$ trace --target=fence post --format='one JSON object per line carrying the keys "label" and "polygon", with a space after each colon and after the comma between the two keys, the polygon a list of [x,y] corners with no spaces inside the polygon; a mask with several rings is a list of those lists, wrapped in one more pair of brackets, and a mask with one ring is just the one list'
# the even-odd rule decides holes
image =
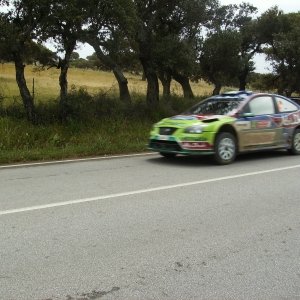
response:
{"label": "fence post", "polygon": [[32,84],[32,96],[34,102],[35,94],[35,80],[33,77]]}

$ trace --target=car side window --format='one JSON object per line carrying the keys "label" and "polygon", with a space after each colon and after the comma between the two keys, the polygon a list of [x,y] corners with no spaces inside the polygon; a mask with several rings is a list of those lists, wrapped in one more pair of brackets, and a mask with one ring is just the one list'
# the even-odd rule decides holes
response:
{"label": "car side window", "polygon": [[278,109],[278,110],[280,113],[289,112],[297,111],[298,109],[296,105],[295,105],[289,101],[283,98],[279,97],[275,97],[276,102]]}
{"label": "car side window", "polygon": [[268,96],[260,96],[253,99],[249,102],[249,111],[255,115],[275,114],[275,110],[274,103],[272,97]]}

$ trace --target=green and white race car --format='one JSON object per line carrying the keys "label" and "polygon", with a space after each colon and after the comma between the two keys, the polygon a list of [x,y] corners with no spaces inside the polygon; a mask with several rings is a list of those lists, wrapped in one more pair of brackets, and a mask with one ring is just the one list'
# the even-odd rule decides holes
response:
{"label": "green and white race car", "polygon": [[214,96],[202,101],[185,112],[179,115],[164,119],[154,125],[150,133],[150,138],[148,148],[159,153],[165,157],[173,157],[178,154],[191,155],[197,155],[210,154],[214,156],[216,162],[220,164],[227,164],[232,163],[238,153],[261,150],[272,149],[286,149],[293,154],[300,154],[300,106],[296,103],[289,99],[279,95],[269,94],[258,94],[243,91],[241,92],[231,92],[216,96]]}

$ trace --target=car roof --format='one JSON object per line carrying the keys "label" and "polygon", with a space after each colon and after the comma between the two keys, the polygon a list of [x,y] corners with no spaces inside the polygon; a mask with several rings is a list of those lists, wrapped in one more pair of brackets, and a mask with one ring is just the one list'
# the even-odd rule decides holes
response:
{"label": "car roof", "polygon": [[300,107],[300,97],[294,96],[296,97],[288,97],[281,95],[272,93],[260,92],[255,92],[244,90],[242,91],[230,91],[222,93],[218,95],[215,95],[208,98],[207,99],[218,101],[226,100],[235,101],[242,101],[251,98],[256,95],[265,96],[274,96],[283,98],[293,102],[298,106]]}
{"label": "car roof", "polygon": [[210,97],[216,99],[226,99],[239,100],[243,100],[248,97],[250,96],[250,97],[255,95],[266,96],[275,96],[287,99],[287,100],[291,100],[299,105],[300,105],[300,97],[289,97],[291,98],[281,95],[272,93],[260,92],[255,92],[249,91],[243,90],[245,91],[230,91],[222,93],[218,95],[217,95]]}
{"label": "car roof", "polygon": [[221,94],[210,97],[210,99],[221,100],[228,100],[239,101],[243,100],[249,96],[256,94],[251,91],[228,91],[230,92],[225,92]]}
{"label": "car roof", "polygon": [[244,95],[248,96],[254,94],[252,91],[248,91],[244,90],[242,91],[232,91],[226,92],[221,94],[221,96],[244,96]]}

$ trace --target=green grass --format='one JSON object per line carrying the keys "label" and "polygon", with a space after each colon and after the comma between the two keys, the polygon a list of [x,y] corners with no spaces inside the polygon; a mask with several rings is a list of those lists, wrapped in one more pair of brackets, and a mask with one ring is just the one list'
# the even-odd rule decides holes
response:
{"label": "green grass", "polygon": [[9,118],[0,118],[0,134],[1,138],[0,147],[0,163],[23,162],[27,161],[71,158],[122,153],[140,152],[145,150],[145,146],[151,122],[138,120],[130,121],[125,120],[121,121],[111,120],[94,120],[90,122],[82,123],[73,121],[63,125],[57,124],[34,126],[22,120],[16,121]]}

